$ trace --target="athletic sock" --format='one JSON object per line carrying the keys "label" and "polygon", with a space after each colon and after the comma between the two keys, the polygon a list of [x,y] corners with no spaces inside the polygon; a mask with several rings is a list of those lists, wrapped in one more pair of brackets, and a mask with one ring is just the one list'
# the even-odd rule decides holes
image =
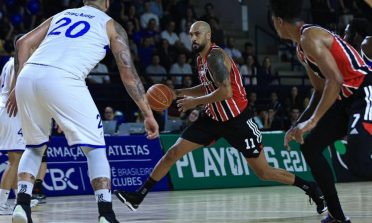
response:
{"label": "athletic sock", "polygon": [[149,177],[139,190],[136,191],[143,197],[145,197],[147,194],[154,186],[154,185],[158,182],[154,180],[150,177]]}
{"label": "athletic sock", "polygon": [[309,191],[311,188],[310,183],[311,185],[311,183],[297,176],[295,176],[295,180],[293,185],[298,187],[304,191],[306,192],[310,192]]}
{"label": "athletic sock", "polygon": [[2,189],[0,189],[0,204],[4,204],[8,202],[7,201],[9,196],[10,190]]}

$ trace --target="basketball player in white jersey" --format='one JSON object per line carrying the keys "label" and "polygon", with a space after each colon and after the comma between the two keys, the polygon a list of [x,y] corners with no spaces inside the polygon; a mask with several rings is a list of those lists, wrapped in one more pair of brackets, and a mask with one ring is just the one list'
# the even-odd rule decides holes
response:
{"label": "basketball player in white jersey", "polygon": [[25,144],[22,135],[21,124],[19,116],[13,117],[9,117],[5,108],[5,104],[8,99],[10,92],[11,85],[14,78],[14,59],[12,56],[4,66],[1,74],[0,97],[0,151],[8,154],[8,164],[2,176],[0,187],[0,215],[10,215],[12,212],[12,206],[7,203],[8,198],[10,191],[16,180],[18,164],[21,157],[22,153],[25,149]]}
{"label": "basketball player in white jersey", "polygon": [[[25,149],[25,143],[23,139],[20,118],[19,116],[11,117],[8,116],[5,106],[9,96],[10,90],[14,84],[14,57],[10,57],[10,58],[3,67],[0,80],[0,151],[8,154],[8,164],[2,176],[0,186],[0,215],[11,215],[13,211],[13,206],[7,203],[9,195],[11,189],[16,183],[18,165],[22,154]],[[37,206],[38,201],[36,200],[31,200],[31,207]],[[16,38],[22,37],[19,34]]]}
{"label": "basketball player in white jersey", "polygon": [[[118,223],[112,208],[110,169],[106,155],[103,129],[100,115],[85,84],[84,80],[91,70],[105,56],[106,50],[110,46],[117,63],[122,81],[129,94],[139,107],[143,114],[145,127],[149,138],[152,139],[158,136],[158,126],[146,99],[144,89],[131,59],[127,35],[124,28],[104,13],[109,8],[109,0],[85,0],[82,8],[68,9],[55,15],[17,41],[15,60],[15,71],[18,76],[16,86],[7,103],[7,107],[10,115],[16,113],[18,107],[21,118],[24,137],[27,145],[18,167],[18,196],[12,219],[14,223],[32,223],[31,212],[29,206],[34,181],[41,162],[42,156],[49,138],[52,117],[65,133],[69,145],[80,146],[87,157],[89,175],[98,205],[100,223]],[[36,49],[30,58],[30,51],[33,47]]]}

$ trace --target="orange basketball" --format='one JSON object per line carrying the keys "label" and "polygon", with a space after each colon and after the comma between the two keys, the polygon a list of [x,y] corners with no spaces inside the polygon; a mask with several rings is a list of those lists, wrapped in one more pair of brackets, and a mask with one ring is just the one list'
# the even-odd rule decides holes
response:
{"label": "orange basketball", "polygon": [[156,111],[162,111],[166,109],[172,104],[173,98],[173,94],[171,89],[167,86],[163,84],[155,84],[148,89],[146,93],[147,99],[151,108]]}

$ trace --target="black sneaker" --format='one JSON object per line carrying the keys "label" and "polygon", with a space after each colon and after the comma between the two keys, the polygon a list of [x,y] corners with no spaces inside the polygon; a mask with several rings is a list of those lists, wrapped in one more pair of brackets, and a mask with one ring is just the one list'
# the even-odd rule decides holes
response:
{"label": "black sneaker", "polygon": [[31,210],[30,206],[26,205],[21,205],[17,204],[14,209],[13,211],[12,218],[12,223],[33,223],[31,216]]}
{"label": "black sneaker", "polygon": [[310,187],[309,191],[305,193],[309,196],[309,201],[311,205],[312,202],[313,200],[317,207],[317,213],[320,214],[326,211],[327,210],[327,206],[323,195],[318,186],[314,183],[310,186]]}
{"label": "black sneaker", "polygon": [[143,196],[136,192],[127,192],[119,190],[114,191],[114,193],[121,202],[128,206],[128,208],[132,210],[132,211],[136,211],[143,200]]}
{"label": "black sneaker", "polygon": [[347,216],[345,220],[338,220],[334,218],[329,214],[327,214],[326,218],[322,219],[321,222],[322,223],[351,223],[350,219]]}

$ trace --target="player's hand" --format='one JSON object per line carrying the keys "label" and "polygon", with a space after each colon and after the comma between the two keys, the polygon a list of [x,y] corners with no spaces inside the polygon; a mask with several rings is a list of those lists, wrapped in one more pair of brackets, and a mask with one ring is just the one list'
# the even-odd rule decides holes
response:
{"label": "player's hand", "polygon": [[10,117],[14,116],[15,117],[17,113],[18,110],[17,109],[16,97],[15,93],[15,89],[13,89],[10,94],[8,99],[6,103],[7,112],[9,116]]}
{"label": "player's hand", "polygon": [[151,117],[146,117],[144,120],[144,122],[145,130],[147,134],[147,138],[150,139],[154,139],[158,137],[159,135],[159,128],[158,124],[154,118],[153,116]]}
{"label": "player's hand", "polygon": [[293,129],[294,133],[294,138],[298,143],[303,144],[304,142],[303,137],[304,133],[309,131],[313,129],[316,126],[317,122],[315,119],[310,118],[310,119],[301,123],[300,123]]}
{"label": "player's hand", "polygon": [[195,108],[197,105],[196,101],[194,97],[184,97],[184,98],[177,100],[177,106],[179,111],[181,112],[185,112],[190,109]]}
{"label": "player's hand", "polygon": [[172,94],[173,98],[173,100],[176,100],[177,98],[177,94],[175,89],[171,89]]}
{"label": "player's hand", "polygon": [[293,127],[289,129],[286,133],[284,139],[284,147],[288,148],[286,149],[289,150],[291,149],[289,145],[289,142],[295,139],[294,134]]}

